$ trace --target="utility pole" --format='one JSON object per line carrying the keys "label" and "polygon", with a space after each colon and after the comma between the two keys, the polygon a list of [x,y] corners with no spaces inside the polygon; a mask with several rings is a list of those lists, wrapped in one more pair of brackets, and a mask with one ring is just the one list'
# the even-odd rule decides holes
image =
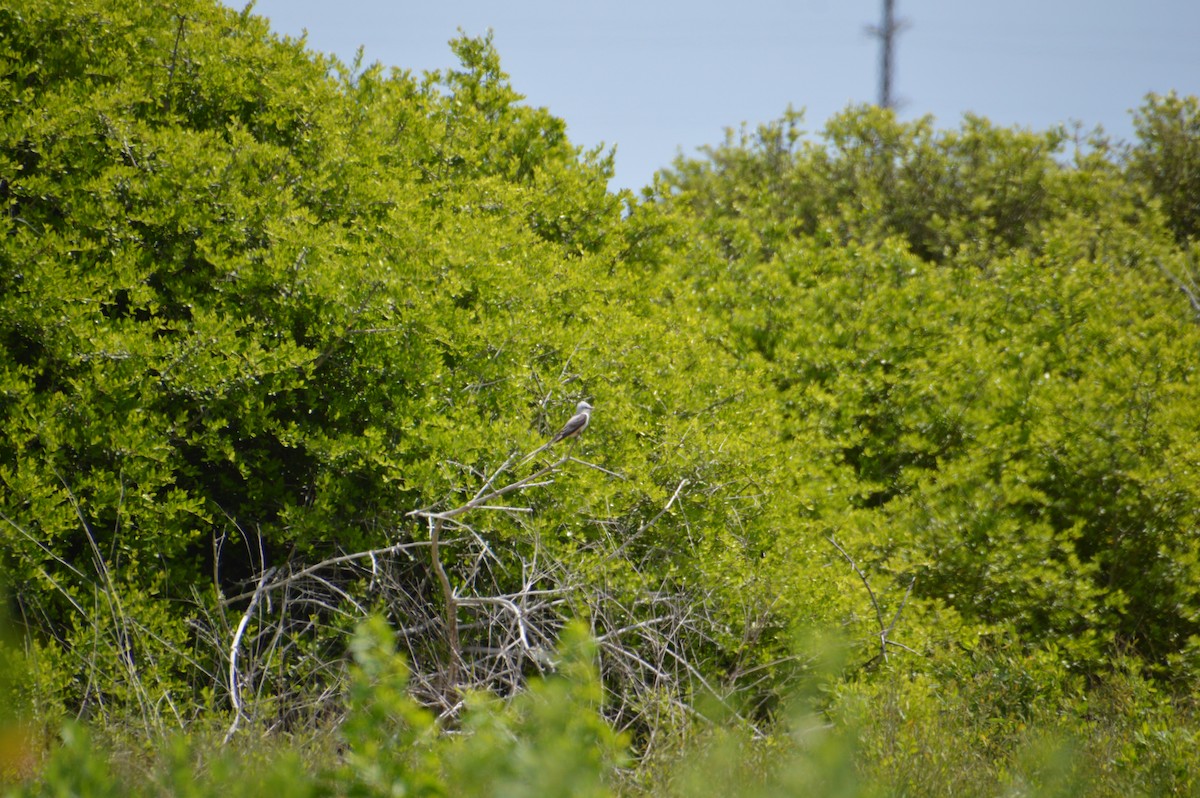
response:
{"label": "utility pole", "polygon": [[894,10],[895,0],[883,0],[883,17],[881,26],[868,26],[867,31],[881,40],[880,81],[879,106],[885,108],[894,108],[895,102],[892,91],[894,67],[894,41],[897,34],[908,25],[904,20],[896,20]]}

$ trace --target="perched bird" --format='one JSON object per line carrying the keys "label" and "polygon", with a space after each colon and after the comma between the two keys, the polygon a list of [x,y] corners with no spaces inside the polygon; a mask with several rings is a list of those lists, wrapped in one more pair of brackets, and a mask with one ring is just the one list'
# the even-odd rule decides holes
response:
{"label": "perched bird", "polygon": [[523,458],[522,464],[557,443],[565,439],[577,437],[588,425],[590,421],[590,415],[593,408],[587,401],[580,401],[576,407],[576,412],[550,440]]}
{"label": "perched bird", "polygon": [[593,408],[587,401],[581,401],[577,404],[576,412],[556,434],[552,437],[547,446],[551,445],[565,439],[576,437],[588,426]]}

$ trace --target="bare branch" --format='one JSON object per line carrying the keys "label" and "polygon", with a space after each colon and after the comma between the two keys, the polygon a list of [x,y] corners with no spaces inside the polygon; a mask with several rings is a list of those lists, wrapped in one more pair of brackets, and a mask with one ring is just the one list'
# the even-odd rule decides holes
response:
{"label": "bare branch", "polygon": [[[411,511],[406,515],[446,520],[483,506],[489,501],[515,491],[530,487],[540,478],[559,469],[570,457],[564,456],[555,462],[528,476],[503,487],[486,492],[481,491],[470,501],[456,508],[439,512],[435,512],[428,509],[419,509]],[[493,475],[492,480],[497,476]]]}
{"label": "bare branch", "polygon": [[907,603],[915,583],[915,576],[911,581],[901,602],[889,625],[885,627],[882,612],[874,592],[866,576],[854,560],[839,543],[830,535],[828,540],[848,561],[867,589],[872,604],[874,608],[879,628],[878,634],[880,642],[879,652],[861,667],[867,667],[880,660],[887,662],[887,647],[891,645],[914,653],[918,653],[906,646],[889,638],[895,628]]}
{"label": "bare branch", "polygon": [[832,545],[845,557],[868,591],[871,603],[874,609],[881,632],[884,627],[883,617],[877,600],[874,592],[866,576],[859,567],[853,558],[847,553],[843,547],[839,545],[833,537],[826,537]]}
{"label": "bare branch", "polygon": [[668,511],[678,498],[682,490],[690,482],[685,478],[680,481],[671,497],[661,510],[643,524],[632,534],[627,537],[606,559],[611,560],[620,556],[628,545],[639,537],[652,526]]}
{"label": "bare branch", "polygon": [[230,699],[234,713],[234,718],[223,740],[223,744],[228,744],[237,730],[243,717],[243,708],[241,698],[241,689],[238,670],[238,660],[241,642],[248,624],[263,594],[266,583],[274,572],[276,568],[269,568],[262,573],[257,587],[246,610],[239,623],[230,646],[229,661],[229,685]]}
{"label": "bare branch", "polygon": [[457,690],[461,671],[463,664],[459,639],[457,612],[458,604],[446,573],[441,562],[439,548],[439,539],[444,520],[440,517],[430,516],[429,520],[431,543],[431,563],[442,589],[444,604],[447,641],[449,647],[448,680],[449,693],[453,695]]}
{"label": "bare branch", "polygon": [[1195,286],[1191,286],[1179,277],[1167,267],[1160,259],[1156,258],[1155,260],[1158,267],[1186,296],[1193,310],[1200,319],[1200,297]]}
{"label": "bare branch", "polygon": [[[333,557],[302,569],[267,585],[264,589],[270,591],[286,586],[337,564],[363,559],[371,559],[431,545],[429,541],[416,541]],[[250,598],[259,591],[255,590],[222,599],[221,605],[226,606]]]}
{"label": "bare branch", "polygon": [[587,461],[581,460],[573,456],[569,456],[564,459],[579,463],[579,464],[617,478],[623,480],[628,480],[628,477],[616,472],[604,468],[596,464]]}

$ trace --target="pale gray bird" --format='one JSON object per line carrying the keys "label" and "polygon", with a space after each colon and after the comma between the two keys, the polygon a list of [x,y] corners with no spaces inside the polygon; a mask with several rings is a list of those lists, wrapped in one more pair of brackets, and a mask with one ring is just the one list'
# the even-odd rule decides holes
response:
{"label": "pale gray bird", "polygon": [[578,436],[588,425],[590,421],[590,414],[593,408],[587,401],[580,401],[577,405],[575,414],[566,423],[551,439],[546,446],[552,445],[562,440]]}
{"label": "pale gray bird", "polygon": [[525,463],[546,449],[565,439],[577,437],[588,425],[590,421],[590,415],[593,408],[587,401],[580,401],[576,407],[576,412],[552,438],[523,458],[521,464]]}

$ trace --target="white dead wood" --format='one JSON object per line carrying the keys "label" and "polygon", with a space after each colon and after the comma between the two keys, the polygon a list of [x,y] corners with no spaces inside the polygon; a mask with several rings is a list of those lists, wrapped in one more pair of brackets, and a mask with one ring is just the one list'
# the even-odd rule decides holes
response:
{"label": "white dead wood", "polygon": [[263,594],[265,585],[276,569],[270,568],[262,572],[257,587],[246,610],[243,614],[234,634],[229,653],[229,667],[228,674],[230,699],[234,713],[234,718],[223,739],[223,744],[227,744],[237,731],[244,715],[238,666],[239,653],[242,639],[246,629]]}
{"label": "white dead wood", "polygon": [[[222,640],[233,666],[229,682],[238,689],[230,738],[252,718],[287,724],[289,714],[331,712],[329,699],[344,678],[343,663],[308,644],[349,628],[354,618],[382,608],[392,623],[398,647],[410,667],[409,692],[444,719],[461,710],[464,689],[487,689],[505,697],[523,689],[528,674],[553,670],[558,635],[569,618],[586,617],[591,621],[608,714],[620,729],[654,729],[661,720],[706,724],[690,697],[699,691],[720,701],[740,684],[714,682],[702,666],[724,632],[728,609],[718,595],[664,580],[647,590],[633,587],[659,571],[660,558],[673,555],[660,544],[645,545],[649,532],[669,518],[698,537],[683,513],[670,514],[686,502],[692,479],[680,478],[666,500],[636,522],[622,518],[611,506],[596,517],[582,517],[578,544],[569,557],[544,544],[532,503],[519,499],[556,487],[565,468],[583,468],[621,480],[619,472],[564,451],[521,476],[522,457],[516,453],[489,468],[458,466],[468,485],[453,502],[445,500],[403,513],[414,522],[397,543],[261,572],[240,592],[219,601],[218,611],[231,610],[230,627],[218,615],[209,625],[212,641]],[[770,671],[749,660],[729,672],[768,693]],[[256,712],[251,702],[289,691],[286,711]],[[620,563],[623,585],[610,588],[608,571],[636,545],[639,557]],[[730,715],[753,729],[753,719],[744,712]],[[653,730],[643,746],[656,745]]]}

